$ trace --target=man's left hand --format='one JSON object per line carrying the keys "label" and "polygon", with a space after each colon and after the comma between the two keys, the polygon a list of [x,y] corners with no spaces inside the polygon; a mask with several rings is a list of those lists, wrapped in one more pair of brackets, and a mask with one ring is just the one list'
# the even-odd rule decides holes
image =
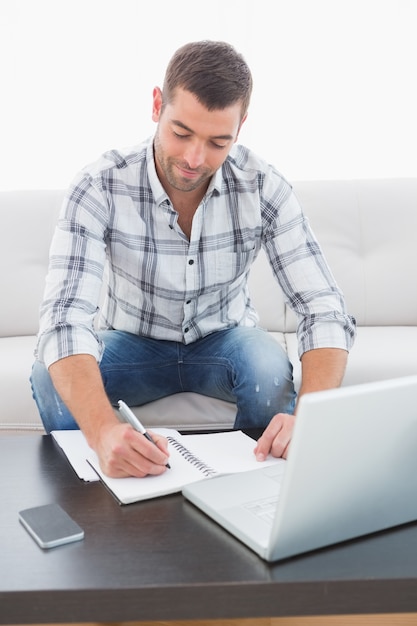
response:
{"label": "man's left hand", "polygon": [[254,451],[256,457],[258,461],[264,461],[269,453],[276,457],[287,458],[288,451],[296,417],[289,414],[279,413],[274,416],[258,441]]}

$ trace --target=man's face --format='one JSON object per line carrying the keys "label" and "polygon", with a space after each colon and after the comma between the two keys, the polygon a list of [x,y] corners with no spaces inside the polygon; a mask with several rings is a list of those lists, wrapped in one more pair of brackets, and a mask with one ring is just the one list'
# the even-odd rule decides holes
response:
{"label": "man's face", "polygon": [[154,147],[157,172],[167,192],[172,188],[177,191],[188,192],[207,187],[210,179],[215,172],[224,162],[232,146],[237,139],[243,120],[241,120],[241,104],[237,103],[223,110],[208,111],[192,93],[178,88],[173,99],[161,113],[162,97],[160,89],[155,87],[153,98],[153,109],[152,120],[158,123]]}

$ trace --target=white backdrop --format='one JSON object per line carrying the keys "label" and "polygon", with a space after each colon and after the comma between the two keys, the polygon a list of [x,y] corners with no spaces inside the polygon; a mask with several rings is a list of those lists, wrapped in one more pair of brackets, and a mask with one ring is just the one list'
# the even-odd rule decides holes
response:
{"label": "white backdrop", "polygon": [[185,42],[204,38],[228,40],[244,54],[254,74],[254,93],[249,115],[239,139],[270,161],[290,180],[323,178],[336,179],[417,175],[417,88],[417,0],[158,0],[0,0],[1,113],[0,118],[0,189],[65,188],[77,171],[107,149],[132,145],[152,133],[151,98],[153,85],[161,85],[165,67],[174,50]]}

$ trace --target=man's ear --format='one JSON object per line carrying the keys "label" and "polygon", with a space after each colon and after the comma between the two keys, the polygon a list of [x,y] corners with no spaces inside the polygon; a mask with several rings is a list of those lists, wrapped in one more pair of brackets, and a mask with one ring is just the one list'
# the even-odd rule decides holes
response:
{"label": "man's ear", "polygon": [[234,143],[235,142],[238,140],[239,134],[243,124],[245,122],[247,118],[247,113],[242,119],[239,125],[237,133],[235,139]]}
{"label": "man's ear", "polygon": [[155,122],[159,122],[162,106],[162,93],[160,88],[156,86],[153,90],[153,97],[152,116],[152,120]]}

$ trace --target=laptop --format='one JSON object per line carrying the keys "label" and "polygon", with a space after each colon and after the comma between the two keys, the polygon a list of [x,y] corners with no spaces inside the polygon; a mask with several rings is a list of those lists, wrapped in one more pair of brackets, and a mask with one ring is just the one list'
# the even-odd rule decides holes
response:
{"label": "laptop", "polygon": [[268,562],[272,562],[409,522],[417,519],[417,375],[402,378],[375,382],[306,394],[300,398],[295,427],[287,461],[252,471],[216,477],[188,485],[183,490],[183,496]]}

